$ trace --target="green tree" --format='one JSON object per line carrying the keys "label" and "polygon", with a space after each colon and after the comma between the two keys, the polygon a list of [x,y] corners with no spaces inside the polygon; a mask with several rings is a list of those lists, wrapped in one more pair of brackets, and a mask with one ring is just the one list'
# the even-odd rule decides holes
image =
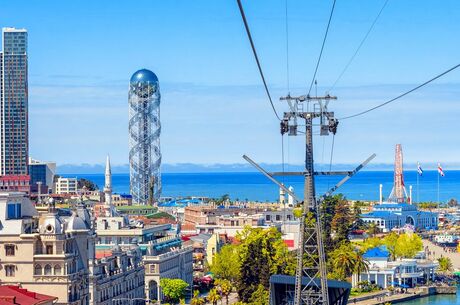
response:
{"label": "green tree", "polygon": [[381,232],[380,228],[374,223],[372,223],[368,226],[367,231],[367,233],[372,237],[373,237],[377,234]]}
{"label": "green tree", "polygon": [[190,304],[193,305],[204,305],[205,303],[205,302],[204,298],[199,297],[199,291],[197,290],[194,291],[194,296],[191,300]]}
{"label": "green tree", "polygon": [[208,295],[207,298],[213,305],[217,305],[217,302],[222,298],[220,294],[219,293],[216,288],[214,288],[210,290]]}
{"label": "green tree", "polygon": [[395,260],[396,258],[396,252],[398,237],[400,236],[394,232],[392,232],[385,236],[384,241],[383,241],[387,249],[390,254],[392,260]]}
{"label": "green tree", "polygon": [[249,300],[250,304],[253,305],[269,305],[269,291],[263,285],[259,284],[257,288],[252,294]]}
{"label": "green tree", "polygon": [[357,274],[358,278],[358,282],[360,282],[360,277],[361,273],[365,273],[369,271],[369,262],[363,257],[363,253],[361,252],[355,252],[354,263],[353,269],[353,273]]}
{"label": "green tree", "polygon": [[421,238],[417,234],[413,233],[399,234],[396,244],[395,253],[395,257],[406,258],[413,258],[417,253],[423,249],[423,244]]}
{"label": "green tree", "polygon": [[182,298],[183,298],[185,294],[185,289],[189,286],[186,282],[181,279],[175,279],[164,278],[160,279],[160,286],[164,295],[166,299],[166,301],[171,302],[175,304]]}
{"label": "green tree", "polygon": [[438,270],[445,273],[453,270],[453,265],[450,258],[446,257],[441,257],[439,258],[438,259],[439,266]]}
{"label": "green tree", "polygon": [[334,233],[334,239],[337,244],[341,243],[345,241],[349,241],[348,236],[351,230],[354,220],[353,216],[350,209],[347,201],[343,197],[339,195],[334,209],[334,215],[331,224],[331,228]]}
{"label": "green tree", "polygon": [[344,280],[351,275],[355,268],[356,254],[353,248],[350,244],[344,243],[338,248],[332,252],[331,257],[332,273],[336,279],[340,280]]}
{"label": "green tree", "polygon": [[321,220],[322,228],[323,242],[325,249],[325,253],[328,253],[333,250],[335,246],[332,237],[332,228],[331,224],[333,220],[335,208],[337,204],[338,200],[338,196],[329,196],[324,199],[321,205]]}
{"label": "green tree", "polygon": [[77,182],[78,188],[81,189],[84,187],[89,191],[94,191],[98,189],[98,187],[95,183],[90,180],[83,178],[79,178]]}
{"label": "green tree", "polygon": [[281,233],[275,228],[266,229],[258,228],[245,227],[243,231],[237,234],[237,240],[241,243],[238,247],[239,258],[241,263],[239,274],[236,286],[239,297],[243,302],[248,302],[253,292],[257,290],[259,284],[268,289],[270,276],[274,274],[288,274],[293,275],[295,271],[295,262],[292,255],[290,255],[286,246],[282,239]]}
{"label": "green tree", "polygon": [[215,282],[215,283],[218,287],[220,290],[220,291],[225,298],[226,300],[226,304],[228,305],[229,300],[229,296],[233,288],[232,284],[229,280],[223,279],[217,279]]}
{"label": "green tree", "polygon": [[240,265],[238,250],[238,246],[234,245],[224,245],[220,250],[214,257],[213,263],[210,268],[210,270],[216,278],[228,280],[233,283],[236,283],[239,275]]}
{"label": "green tree", "polygon": [[371,249],[377,247],[382,246],[384,243],[382,239],[374,237],[370,237],[372,238],[367,238],[361,246],[361,251],[365,252],[369,249]]}

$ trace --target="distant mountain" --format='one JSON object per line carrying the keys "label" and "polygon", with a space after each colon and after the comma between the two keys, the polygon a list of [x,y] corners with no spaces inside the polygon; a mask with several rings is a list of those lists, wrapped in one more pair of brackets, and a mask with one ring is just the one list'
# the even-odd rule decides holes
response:
{"label": "distant mountain", "polygon": [[[161,169],[163,173],[190,173],[229,172],[256,172],[257,170],[249,164],[244,163],[222,164],[204,164],[182,163],[174,164],[163,164]],[[104,174],[104,164],[88,164],[84,163],[79,165],[69,164],[58,165],[57,170],[58,174]],[[394,164],[385,163],[370,163],[362,170],[371,171],[393,171]],[[121,165],[112,165],[112,173],[129,173],[129,164],[123,164]],[[282,164],[260,163],[261,166],[268,171],[282,171]],[[332,164],[332,170],[353,170],[358,164]],[[284,171],[300,171],[304,168],[302,164],[284,164]],[[460,163],[448,163],[443,165],[444,170],[451,170],[460,169]],[[329,170],[329,164],[315,164],[315,170],[325,171]],[[416,163],[408,163],[404,165],[404,169],[410,171],[416,171]],[[423,166],[424,170],[436,170],[436,163],[431,162],[429,166]]]}
{"label": "distant mountain", "polygon": [[[162,172],[167,173],[194,173],[201,172],[205,173],[212,172],[255,172],[257,170],[249,164],[242,163],[226,164],[204,164],[182,163],[175,164],[162,164]],[[104,164],[88,164],[84,163],[79,165],[69,164],[58,165],[57,170],[58,174],[104,174]],[[393,165],[391,164],[370,164],[363,170],[393,170]],[[122,165],[112,165],[112,173],[129,173],[129,164],[124,164]],[[268,171],[282,171],[282,164],[260,163],[261,166]],[[333,164],[332,170],[353,170],[358,164]],[[299,164],[284,164],[284,171],[299,171],[303,170],[303,165]],[[315,169],[324,171],[329,170],[329,164],[315,164]],[[406,167],[406,169],[413,168],[415,169],[415,164],[411,167]]]}

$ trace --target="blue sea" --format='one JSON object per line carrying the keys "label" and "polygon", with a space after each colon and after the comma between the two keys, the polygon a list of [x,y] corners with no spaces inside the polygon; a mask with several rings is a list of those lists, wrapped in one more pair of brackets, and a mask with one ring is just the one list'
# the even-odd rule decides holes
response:
{"label": "blue sea", "polygon": [[[232,199],[259,201],[277,201],[279,188],[261,174],[256,172],[234,173],[230,171],[225,173],[162,173],[163,196],[179,197],[188,196],[203,196],[216,198],[228,193]],[[335,192],[344,194],[348,199],[359,200],[379,200],[379,184],[383,184],[383,197],[388,197],[391,191],[393,180],[393,171],[363,171],[358,173]],[[438,171],[424,171],[423,176],[419,177],[419,182],[417,187],[417,171],[406,171],[404,175],[406,188],[409,194],[409,185],[413,186],[413,201],[437,201],[438,185]],[[441,202],[445,202],[452,198],[460,199],[460,171],[448,171],[444,177],[439,178],[439,197]],[[129,174],[113,174],[112,180],[114,193],[129,193]],[[340,180],[340,177],[316,176],[316,191],[319,196]],[[284,178],[279,177],[279,181],[294,187],[294,192],[301,197],[303,190],[303,177],[296,176]],[[104,174],[88,174],[70,175],[66,174],[65,177],[73,177],[84,178],[94,181],[102,190],[104,183]]]}

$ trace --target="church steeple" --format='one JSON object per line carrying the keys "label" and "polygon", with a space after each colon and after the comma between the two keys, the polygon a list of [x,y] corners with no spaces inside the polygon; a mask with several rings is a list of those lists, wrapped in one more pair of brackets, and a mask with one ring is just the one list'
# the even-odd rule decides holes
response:
{"label": "church steeple", "polygon": [[107,214],[109,214],[105,216],[113,216],[112,213],[113,208],[112,205],[112,183],[111,170],[110,159],[109,155],[107,155],[105,171],[105,183],[104,187],[105,203]]}

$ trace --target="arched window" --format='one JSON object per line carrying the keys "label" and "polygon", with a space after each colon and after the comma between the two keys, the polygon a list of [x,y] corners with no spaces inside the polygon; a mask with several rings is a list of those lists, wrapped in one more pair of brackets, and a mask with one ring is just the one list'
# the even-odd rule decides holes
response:
{"label": "arched window", "polygon": [[61,275],[62,273],[62,269],[60,265],[55,265],[54,268],[54,274],[57,275]]}
{"label": "arched window", "polygon": [[34,275],[42,275],[42,269],[41,265],[37,264],[36,266],[35,264],[34,271]]}
{"label": "arched window", "polygon": [[45,264],[44,271],[44,275],[52,275],[51,269],[52,270],[51,266],[48,264],[46,266]]}

